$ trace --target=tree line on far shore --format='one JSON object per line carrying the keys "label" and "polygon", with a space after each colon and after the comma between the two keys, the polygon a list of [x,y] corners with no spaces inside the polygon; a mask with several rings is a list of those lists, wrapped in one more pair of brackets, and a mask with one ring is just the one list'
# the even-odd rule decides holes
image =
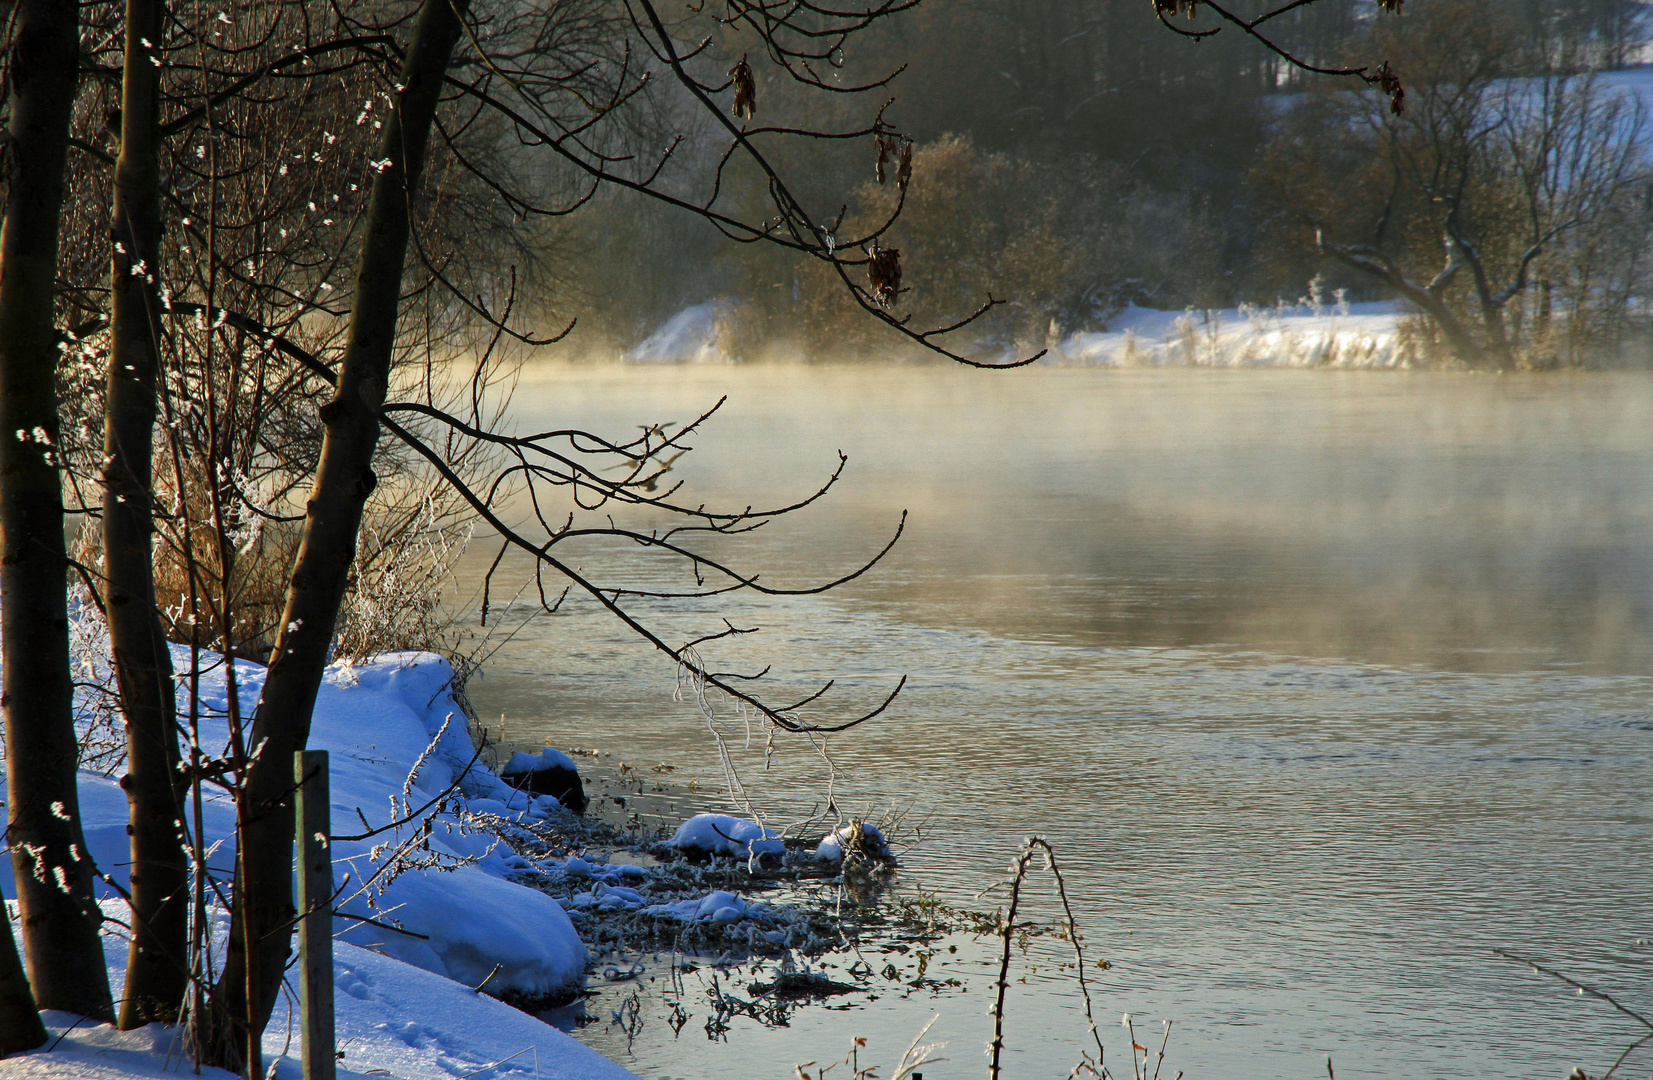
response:
{"label": "tree line on far shore", "polygon": [[[1653,349],[1647,251],[1653,219],[1645,109],[1629,84],[1650,28],[1642,5],[1626,0],[1408,0],[1391,19],[1366,0],[1326,0],[1266,24],[1296,56],[1320,67],[1389,61],[1404,88],[1402,111],[1358,84],[1311,75],[1231,29],[1193,43],[1137,18],[1138,3],[1114,0],[1078,5],[1049,0],[939,0],[857,46],[906,64],[887,116],[916,140],[913,173],[924,178],[886,242],[902,251],[914,317],[937,317],[987,288],[1006,302],[978,329],[986,347],[1039,347],[1055,333],[1102,328],[1127,303],[1172,310],[1294,303],[1313,278],[1355,300],[1409,300],[1426,355],[1440,362],[1493,368],[1646,364]],[[609,348],[626,349],[689,304],[726,300],[740,351],[844,359],[891,350],[855,321],[827,275],[759,247],[726,248],[700,223],[630,206],[616,197],[589,216],[546,231],[546,244],[585,255],[581,276],[560,285],[560,297],[583,297]],[[827,219],[843,210],[849,223],[877,218],[896,198],[863,163],[815,146],[803,192]],[[834,103],[794,101],[779,87],[777,106],[803,119]],[[734,197],[762,201],[761,176],[731,175]],[[1220,24],[1196,6],[1194,20],[1173,20],[1196,33]]]}

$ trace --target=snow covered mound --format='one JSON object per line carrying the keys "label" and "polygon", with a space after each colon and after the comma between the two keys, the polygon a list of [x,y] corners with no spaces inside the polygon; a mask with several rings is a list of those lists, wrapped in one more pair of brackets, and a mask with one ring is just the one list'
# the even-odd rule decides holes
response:
{"label": "snow covered mound", "polygon": [[[533,999],[572,994],[583,981],[588,954],[560,903],[538,891],[506,880],[517,862],[476,826],[479,813],[523,819],[566,814],[556,800],[516,790],[476,761],[464,714],[450,692],[452,670],[445,658],[411,652],[382,657],[366,664],[330,666],[315,704],[309,748],[329,751],[336,883],[344,886],[337,910],[401,928],[401,933],[342,916],[335,920],[337,938],[475,987],[499,964],[488,990]],[[126,797],[114,779],[83,771],[80,775],[81,810],[89,848],[98,865],[125,886],[129,883]],[[205,657],[213,666],[201,678],[202,740],[209,752],[220,752],[227,739],[225,669],[218,657]],[[354,840],[348,838],[387,825],[450,790],[424,846],[398,869],[379,871],[413,830],[405,827]],[[215,865],[234,866],[234,805],[224,793],[208,790],[204,842],[221,845]],[[264,678],[264,667],[247,661],[234,662],[241,702],[255,702]],[[16,897],[9,860],[0,860],[0,891]],[[435,744],[399,807],[409,771],[435,739]],[[177,670],[189,669],[189,649],[174,645]],[[187,680],[181,680],[179,714],[187,716]]]}
{"label": "snow covered mound", "polygon": [[1417,360],[1400,327],[1407,313],[1395,302],[1357,304],[1305,302],[1266,308],[1243,305],[1235,309],[1166,311],[1130,306],[1110,321],[1106,331],[1075,333],[1053,346],[1044,363],[1119,367],[1148,366],[1406,368]]}
{"label": "snow covered mound", "polygon": [[765,855],[783,856],[786,847],[777,833],[748,820],[726,815],[703,813],[694,815],[680,826],[667,845],[685,853],[701,856],[720,855],[744,859]]}
{"label": "snow covered mound", "polygon": [[[725,925],[736,922],[748,914],[748,904],[744,899],[728,891],[718,890],[699,898],[692,898],[672,904],[658,904],[645,909],[645,913],[674,919],[683,922],[704,921]],[[751,905],[755,909],[760,905]]]}
{"label": "snow covered mound", "polygon": [[500,772],[500,777],[513,787],[530,792],[555,798],[576,814],[583,814],[588,804],[583,784],[576,765],[569,756],[553,748],[547,747],[538,755],[520,752],[513,755]]}
{"label": "snow covered mound", "polygon": [[502,776],[521,773],[530,773],[554,768],[577,772],[577,766],[567,754],[547,746],[540,754],[520,752],[513,754],[501,771]]}
{"label": "snow covered mound", "polygon": [[883,834],[877,826],[866,822],[849,822],[823,837],[816,850],[817,858],[831,863],[843,860],[846,849],[858,849],[869,858],[884,860],[891,859],[893,855]]}

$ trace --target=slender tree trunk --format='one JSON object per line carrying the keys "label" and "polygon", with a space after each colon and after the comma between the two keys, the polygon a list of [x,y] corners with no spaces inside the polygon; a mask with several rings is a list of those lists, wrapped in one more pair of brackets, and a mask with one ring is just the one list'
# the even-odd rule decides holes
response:
{"label": "slender tree trunk", "polygon": [[132,938],[119,1024],[122,1029],[176,1019],[187,985],[188,870],[180,824],[184,788],[175,723],[173,666],[154,596],[152,455],[159,360],[159,320],[155,305],[161,218],[156,141],[159,72],[150,43],[161,41],[160,0],[128,0],[122,102],[121,146],[114,176],[111,351],[107,378],[103,526],[108,624],[127,732],[128,772],[121,782],[130,803]]}
{"label": "slender tree trunk", "polygon": [[4,554],[0,566],[0,617],[3,621],[3,708],[7,762],[8,836],[23,921],[23,942],[29,977],[38,1005],[110,1021],[114,1019],[93,891],[93,868],[85,846],[76,788],[78,747],[73,725],[66,608],[67,563],[61,486],[55,374],[59,355],[53,303],[69,122],[78,69],[77,9],[74,0],[22,0],[9,66],[11,122],[5,154],[10,190],[0,248],[0,525]]}
{"label": "slender tree trunk", "polygon": [[46,1041],[47,1033],[39,1014],[22,965],[8,918],[0,945],[0,1058],[36,1048]]}
{"label": "slender tree trunk", "polygon": [[238,798],[242,848],[227,963],[215,994],[216,1009],[202,1043],[212,1062],[243,1070],[257,1057],[256,1035],[269,1020],[291,945],[293,840],[292,753],[304,747],[357,540],[364,504],[377,482],[371,466],[379,431],[378,413],[387,392],[411,222],[411,211],[447,66],[460,35],[469,0],[423,0],[402,72],[396,109],[384,132],[381,154],[385,164],[374,181],[358,265],[349,332],[335,396],[321,410],[325,435],[301,542],[248,745],[258,748]]}

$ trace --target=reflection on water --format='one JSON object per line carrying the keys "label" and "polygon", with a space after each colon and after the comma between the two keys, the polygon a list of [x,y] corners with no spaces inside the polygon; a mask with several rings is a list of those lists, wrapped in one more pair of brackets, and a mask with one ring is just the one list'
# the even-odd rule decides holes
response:
{"label": "reflection on water", "polygon": [[[635,607],[680,641],[733,621],[765,630],[719,650],[720,665],[774,663],[783,688],[836,676],[845,712],[911,676],[892,713],[831,743],[841,805],[908,805],[924,836],[905,877],[962,902],[999,875],[1025,833],[1046,834],[1072,867],[1092,946],[1109,958],[1100,1007],[1177,1021],[1168,1062],[1192,1076],[1319,1076],[1330,1054],[1340,1076],[1561,1077],[1576,1063],[1597,1074],[1631,1038],[1612,1013],[1493,955],[1495,946],[1546,958],[1651,1007],[1653,860],[1648,790],[1653,714],[1653,380],[1618,375],[1520,378],[1308,372],[972,372],[943,369],[557,368],[529,374],[516,400],[523,428],[573,423],[618,435],[645,421],[686,418],[726,392],[730,403],[676,467],[696,502],[763,503],[806,492],[845,449],[851,468],[829,504],[721,549],[773,585],[839,574],[882,544],[906,507],[908,534],[877,572],[823,598]],[[670,695],[672,671],[585,604],[529,623],[495,658],[473,694],[484,716],[505,713],[510,738],[600,747],[639,762],[672,762],[685,782],[720,783],[705,728]],[[987,1036],[986,977],[950,1002],[887,1002],[855,1014],[802,1010],[785,1032],[735,1029],[725,1045],[694,1046],[662,1024],[614,1048],[595,1025],[585,1035],[648,1075],[790,1076],[793,1062],[833,1059],[857,1033],[898,1054],[936,1006],[954,1063],[934,1076],[970,1075]],[[1065,1076],[1084,1031],[1070,986],[1043,967],[1015,989],[1010,1076]],[[766,773],[760,746],[740,756],[744,777],[780,818],[809,811],[825,788],[825,765],[804,745],[791,745]],[[634,548],[579,554],[606,581],[679,581]]]}

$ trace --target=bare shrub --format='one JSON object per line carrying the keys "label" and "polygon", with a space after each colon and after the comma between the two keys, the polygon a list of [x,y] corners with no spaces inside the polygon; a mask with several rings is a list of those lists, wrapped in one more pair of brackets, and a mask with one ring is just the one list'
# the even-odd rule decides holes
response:
{"label": "bare shrub", "polygon": [[445,489],[433,489],[419,502],[417,512],[392,520],[378,518],[364,522],[360,541],[363,549],[336,632],[336,656],[355,662],[378,653],[403,650],[451,652],[457,644],[454,638],[454,617],[443,606],[443,590],[451,585],[453,568],[474,534],[474,525],[460,522],[442,500]]}

